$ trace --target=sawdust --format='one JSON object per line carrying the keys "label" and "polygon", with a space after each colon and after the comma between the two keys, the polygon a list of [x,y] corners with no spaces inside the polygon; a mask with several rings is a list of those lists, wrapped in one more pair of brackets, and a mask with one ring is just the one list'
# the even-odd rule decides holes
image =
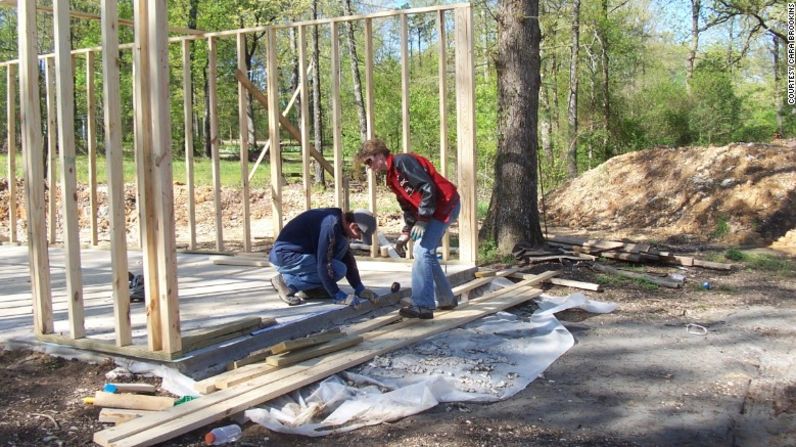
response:
{"label": "sawdust", "polygon": [[[796,226],[796,139],[768,144],[746,143],[715,147],[658,148],[630,153],[615,157],[555,190],[546,199],[547,219],[552,224],[592,231],[630,232],[673,243],[696,242],[713,242],[759,246],[768,244],[782,237]],[[790,235],[776,245],[776,249],[796,250],[795,236]]]}

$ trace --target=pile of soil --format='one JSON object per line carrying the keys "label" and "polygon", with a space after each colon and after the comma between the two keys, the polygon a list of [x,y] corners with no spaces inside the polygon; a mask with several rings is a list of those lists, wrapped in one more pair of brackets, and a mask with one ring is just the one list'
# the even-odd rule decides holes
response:
{"label": "pile of soil", "polygon": [[[548,223],[591,231],[629,232],[672,243],[703,241],[749,245],[765,245],[777,240],[796,227],[796,139],[771,144],[743,143],[717,147],[658,148],[624,154],[614,158],[570,181],[548,195],[545,201]],[[795,235],[778,242],[778,246],[796,249]]]}

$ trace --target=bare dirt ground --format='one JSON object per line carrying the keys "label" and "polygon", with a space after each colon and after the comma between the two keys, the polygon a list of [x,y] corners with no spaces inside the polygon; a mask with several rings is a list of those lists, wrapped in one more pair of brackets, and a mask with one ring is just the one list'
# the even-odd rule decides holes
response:
{"label": "bare dirt ground", "polygon": [[[680,191],[696,181],[670,181],[661,194],[653,175],[673,171],[673,165],[685,172],[700,162],[671,159],[677,151],[696,157],[685,150],[662,149],[666,162],[657,162],[653,152],[626,155],[623,165],[611,160],[602,180],[587,173],[572,184],[591,177],[592,187],[578,185],[579,190],[562,189],[548,198],[548,215],[570,227],[554,229],[597,236],[653,241],[701,258],[726,261],[727,249],[745,246],[736,252],[738,268],[731,272],[656,266],[632,267],[652,273],[681,273],[689,277],[684,288],[674,290],[596,273],[585,265],[543,264],[536,269],[561,269],[561,277],[602,283],[605,291],[590,297],[620,304],[613,314],[595,316],[573,310],[558,315],[576,339],[576,345],[525,390],[505,401],[489,404],[442,404],[422,414],[340,435],[312,439],[275,433],[249,423],[239,446],[342,445],[415,447],[424,446],[782,446],[796,445],[796,308],[796,260],[785,255],[792,245],[784,235],[793,233],[795,151],[791,141],[773,148],[759,145],[718,148],[714,156],[724,160],[743,148],[735,160],[762,160],[763,168],[747,167],[737,172],[722,166],[705,177],[699,201]],[[93,433],[104,427],[96,421],[99,410],[81,401],[106,383],[105,374],[114,367],[111,363],[91,364],[22,351],[0,351],[0,446],[90,446]],[[199,446],[206,427],[164,444],[185,447]],[[204,244],[212,249],[213,212],[200,211]],[[229,202],[224,222],[234,222],[238,207],[232,191],[223,192]],[[736,201],[758,197],[752,206],[727,206],[734,201],[724,194],[740,185]],[[268,218],[270,204],[260,196],[254,202],[260,217]],[[388,221],[388,231],[397,231],[401,225],[396,212]],[[534,305],[528,304],[511,310],[521,316],[531,314]],[[600,188],[624,190],[627,203]],[[575,290],[555,286],[547,292],[562,296]],[[600,201],[610,202],[609,211],[597,211]],[[174,210],[178,224],[185,221],[183,210]],[[644,186],[632,186],[643,170]],[[6,203],[4,188],[0,188],[0,203]],[[674,214],[664,203],[673,204],[680,213]],[[233,239],[234,224],[224,230]],[[624,171],[624,181],[611,176]],[[290,189],[291,196],[301,196],[296,188]],[[588,205],[577,198],[589,196]],[[568,208],[552,205],[566,201]],[[713,203],[700,209],[702,201]]]}

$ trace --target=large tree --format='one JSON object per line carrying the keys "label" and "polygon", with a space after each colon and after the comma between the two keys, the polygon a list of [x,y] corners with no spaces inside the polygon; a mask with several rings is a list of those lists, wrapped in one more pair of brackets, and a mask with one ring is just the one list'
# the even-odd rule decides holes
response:
{"label": "large tree", "polygon": [[540,34],[538,0],[502,0],[497,12],[498,42],[496,61],[498,89],[498,144],[495,168],[495,181],[488,213],[480,234],[481,239],[494,241],[500,253],[509,253],[516,244],[522,241],[539,246],[543,241],[537,205],[537,130],[540,80]]}

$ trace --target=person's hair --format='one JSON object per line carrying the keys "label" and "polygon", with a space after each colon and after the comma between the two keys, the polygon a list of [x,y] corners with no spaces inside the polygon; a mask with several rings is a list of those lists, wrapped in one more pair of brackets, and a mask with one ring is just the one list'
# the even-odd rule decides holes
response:
{"label": "person's hair", "polygon": [[390,150],[389,150],[384,142],[378,139],[371,139],[364,142],[361,147],[357,155],[357,160],[362,161],[369,157],[380,154],[386,156],[390,154]]}
{"label": "person's hair", "polygon": [[355,222],[354,218],[354,214],[353,211],[345,211],[343,214],[346,222],[349,223]]}

